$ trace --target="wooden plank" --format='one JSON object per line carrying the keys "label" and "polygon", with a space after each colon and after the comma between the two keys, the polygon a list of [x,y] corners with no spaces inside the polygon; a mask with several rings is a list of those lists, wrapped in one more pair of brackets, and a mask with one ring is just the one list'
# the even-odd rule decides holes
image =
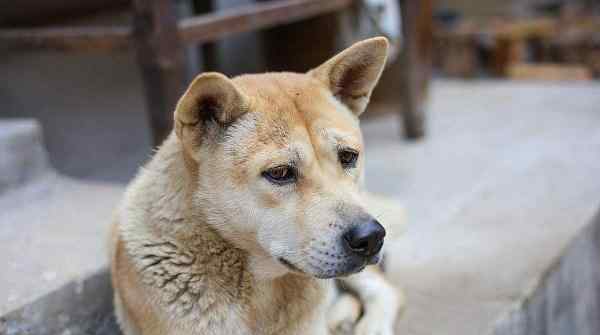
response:
{"label": "wooden plank", "polygon": [[185,60],[184,51],[177,32],[177,21],[175,5],[172,0],[133,0],[134,14],[134,28],[133,33],[136,49],[137,59],[140,66],[145,89],[149,121],[151,126],[154,146],[161,144],[171,130],[173,121],[173,111],[178,100],[185,88]]}
{"label": "wooden plank", "polygon": [[186,43],[194,43],[214,41],[228,35],[270,27],[280,24],[289,23],[326,13],[332,12],[349,6],[354,0],[283,0],[238,7],[192,18],[183,19],[180,24],[180,32],[182,40]]}
{"label": "wooden plank", "polygon": [[45,28],[19,29],[0,29],[0,45],[4,47],[13,48],[44,49],[50,49],[62,51],[73,51],[77,50],[88,51],[108,51],[128,48],[131,41],[131,28],[122,26],[108,27],[75,27]]}
{"label": "wooden plank", "polygon": [[[179,35],[182,42],[187,44],[207,42],[212,42],[232,34],[256,30],[296,21],[345,8],[351,4],[354,0],[283,0],[266,3],[241,6],[181,20],[178,24]],[[30,48],[41,48],[67,51],[74,50],[102,50],[106,51],[125,48],[129,44],[132,32],[131,28],[126,26],[98,27],[74,27],[17,29],[0,29],[0,45],[7,47]]]}
{"label": "wooden plank", "polygon": [[508,67],[507,72],[508,77],[512,79],[529,80],[560,81],[585,81],[593,79],[590,69],[582,65],[557,64],[547,63],[537,64],[517,63]]}
{"label": "wooden plank", "polygon": [[500,38],[513,40],[520,39],[525,39],[537,37],[539,38],[550,37],[556,34],[560,26],[558,20],[551,18],[537,18],[535,19],[526,19],[503,23],[491,28],[490,34],[495,37]]}
{"label": "wooden plank", "polygon": [[59,22],[63,19],[79,17],[108,9],[126,8],[129,4],[129,0],[87,0],[83,1],[79,0],[19,0],[18,2],[12,1],[0,1],[0,25],[4,26],[19,25],[42,25]]}

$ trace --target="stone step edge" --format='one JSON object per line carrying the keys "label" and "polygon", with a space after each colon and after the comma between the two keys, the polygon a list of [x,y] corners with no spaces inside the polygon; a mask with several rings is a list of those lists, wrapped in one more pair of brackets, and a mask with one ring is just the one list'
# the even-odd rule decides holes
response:
{"label": "stone step edge", "polygon": [[600,333],[600,303],[600,291],[596,288],[600,287],[600,232],[600,210],[593,217],[569,243],[561,255],[544,274],[535,289],[505,315],[498,320],[489,334],[495,335],[560,334],[594,335]]}
{"label": "stone step edge", "polygon": [[0,334],[13,335],[26,334],[30,335],[91,334],[118,334],[112,310],[112,300],[113,296],[108,267],[103,268],[91,274],[72,281],[40,298],[16,310],[0,316]]}
{"label": "stone step edge", "polygon": [[0,120],[0,157],[3,157],[0,161],[0,195],[8,191],[16,189],[42,177],[52,170],[48,160],[48,155],[44,145],[42,128],[39,122],[34,119],[10,119],[4,118]]}

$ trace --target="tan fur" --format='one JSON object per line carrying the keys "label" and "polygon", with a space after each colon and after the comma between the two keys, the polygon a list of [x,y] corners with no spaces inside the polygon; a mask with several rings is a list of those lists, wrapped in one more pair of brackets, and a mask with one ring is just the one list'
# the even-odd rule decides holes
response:
{"label": "tan fur", "polygon": [[[111,240],[112,277],[117,318],[125,335],[256,334],[328,334],[333,326],[326,319],[336,291],[333,278],[360,271],[365,265],[354,264],[339,244],[341,233],[369,213],[359,187],[362,183],[364,155],[360,154],[355,168],[341,168],[336,154],[340,148],[347,147],[362,153],[363,147],[357,116],[362,113],[383,68],[387,50],[386,39],[378,38],[358,43],[307,74],[275,73],[242,76],[231,79],[216,73],[202,74],[193,81],[176,107],[174,131],[129,186],[117,213]],[[356,326],[356,334],[390,334],[401,300],[399,293],[386,282],[381,273],[370,269],[341,279],[360,298],[364,311]],[[276,185],[263,177],[264,171],[283,164],[293,166],[299,173],[294,184]],[[337,304],[335,318],[341,320],[357,319],[356,308],[343,308]]]}

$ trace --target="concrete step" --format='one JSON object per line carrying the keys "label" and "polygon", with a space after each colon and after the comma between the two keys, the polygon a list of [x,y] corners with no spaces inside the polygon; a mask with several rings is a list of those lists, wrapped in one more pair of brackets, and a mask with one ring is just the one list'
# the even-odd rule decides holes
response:
{"label": "concrete step", "polygon": [[494,335],[562,334],[597,335],[600,329],[600,292],[598,288],[600,281],[600,219],[599,212],[589,225],[579,234],[565,251],[562,257],[552,265],[536,288],[521,305],[517,306],[498,321],[494,328]]}
{"label": "concrete step", "polygon": [[46,153],[43,143],[41,127],[37,121],[30,119],[1,119],[0,124],[0,163],[0,194],[19,187],[41,177],[50,170]]}
{"label": "concrete step", "polygon": [[78,280],[96,272],[108,263],[106,246],[111,214],[122,193],[122,186],[99,183],[89,183],[54,175],[28,186],[24,189],[11,191],[4,196],[11,199],[0,199],[0,244],[2,248],[0,255],[0,264],[4,264],[6,271],[0,278],[0,315],[33,301],[73,280]]}
{"label": "concrete step", "polygon": [[[398,142],[399,124],[390,116],[365,124],[365,138],[367,142],[367,166],[366,181],[372,191],[391,195],[406,206],[408,223],[405,236],[389,245],[392,254],[388,259],[392,280],[405,287],[408,297],[408,308],[398,327],[398,334],[422,335],[437,334],[491,334],[497,321],[516,309],[526,314],[525,303],[543,289],[544,281],[564,256],[569,244],[586,231],[600,205],[600,116],[600,85],[521,83],[502,81],[443,81],[434,83],[429,112],[428,137],[416,143]],[[582,259],[564,258],[570,268],[577,268],[577,261],[582,264],[598,263],[598,254],[588,253]],[[572,297],[568,291],[556,293],[555,305],[566,310],[574,308],[569,301]],[[579,294],[594,296],[591,287],[600,284],[595,277]],[[576,328],[567,334],[590,334],[585,330],[590,324],[573,324]],[[549,318],[547,331],[528,334],[559,334],[549,326],[558,321]],[[583,319],[577,306],[572,312],[555,314]],[[595,315],[600,315],[597,303],[594,308]],[[498,330],[496,334],[512,334]]]}
{"label": "concrete step", "polygon": [[100,274],[107,263],[107,251],[105,247],[112,211],[120,196],[123,186],[104,183],[91,183],[60,176],[49,166],[43,144],[40,126],[33,120],[1,120],[0,125],[0,213],[0,243],[2,247],[0,262],[3,266],[3,272],[0,278],[0,334],[68,334],[68,330],[74,333],[90,324],[97,324],[93,315],[99,315],[103,318],[111,314],[107,311],[100,313],[101,308],[110,308],[110,288],[106,275]]}
{"label": "concrete step", "polygon": [[106,246],[111,214],[122,193],[123,186],[100,183],[89,183],[54,175],[20,189],[7,192],[0,200],[0,243],[2,247],[0,262],[6,268],[0,279],[0,334],[85,334],[102,320],[110,320],[111,297],[110,286],[107,275],[102,273],[106,267],[108,253]]}

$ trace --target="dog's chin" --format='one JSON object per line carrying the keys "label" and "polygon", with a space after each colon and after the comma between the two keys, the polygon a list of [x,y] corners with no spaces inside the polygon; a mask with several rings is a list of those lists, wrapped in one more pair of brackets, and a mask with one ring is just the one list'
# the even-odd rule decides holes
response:
{"label": "dog's chin", "polygon": [[365,263],[358,266],[352,268],[340,269],[331,269],[313,274],[314,277],[320,279],[329,279],[345,277],[361,272],[365,268],[367,264]]}
{"label": "dog's chin", "polygon": [[328,279],[344,277],[361,272],[367,266],[377,264],[381,258],[381,253],[379,253],[369,258],[362,258],[354,257],[348,258],[345,262],[337,263],[333,267],[331,263],[319,266],[319,265],[308,264],[308,266],[303,266],[284,258],[278,258],[279,262],[285,266],[293,273],[306,275],[320,279]]}
{"label": "dog's chin", "polygon": [[324,272],[327,274],[323,277],[321,277],[315,276],[321,278],[334,278],[343,277],[358,273],[364,270],[366,266],[375,264],[379,263],[381,258],[381,254],[379,253],[369,258],[362,258],[348,263],[347,266]]}

